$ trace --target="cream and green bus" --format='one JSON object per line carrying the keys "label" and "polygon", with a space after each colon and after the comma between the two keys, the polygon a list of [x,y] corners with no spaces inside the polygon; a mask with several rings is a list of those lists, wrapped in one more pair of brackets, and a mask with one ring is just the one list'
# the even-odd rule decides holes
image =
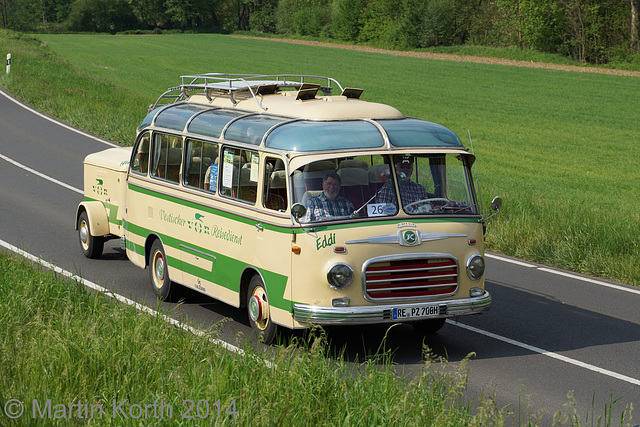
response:
{"label": "cream and green bus", "polygon": [[[163,93],[139,126],[133,148],[113,148],[87,156],[84,163],[84,200],[77,209],[76,225],[83,254],[93,259],[101,256],[106,239],[119,238],[129,260],[141,268],[148,268],[152,288],[160,299],[176,299],[185,286],[236,307],[246,307],[251,325],[267,344],[273,341],[278,327],[303,328],[313,325],[345,325],[409,323],[424,333],[437,331],[447,318],[480,313],[490,308],[491,296],[484,288],[484,219],[472,172],[474,156],[453,132],[441,125],[406,116],[392,106],[361,100],[362,89],[343,88],[334,78],[297,75],[246,75],[213,73],[183,76],[181,84]],[[501,202],[497,197],[491,207],[498,211]]]}

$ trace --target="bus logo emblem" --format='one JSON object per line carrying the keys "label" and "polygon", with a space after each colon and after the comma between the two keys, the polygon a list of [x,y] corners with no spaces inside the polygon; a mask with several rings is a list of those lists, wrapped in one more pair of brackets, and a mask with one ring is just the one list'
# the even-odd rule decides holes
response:
{"label": "bus logo emblem", "polygon": [[412,246],[420,243],[418,234],[413,230],[405,230],[401,232],[402,242],[403,245]]}

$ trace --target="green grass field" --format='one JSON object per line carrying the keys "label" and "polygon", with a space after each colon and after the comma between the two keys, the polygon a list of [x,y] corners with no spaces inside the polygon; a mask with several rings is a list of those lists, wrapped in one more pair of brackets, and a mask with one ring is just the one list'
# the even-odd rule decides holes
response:
{"label": "green grass field", "polygon": [[[16,43],[11,76],[0,78],[1,85],[36,107],[80,127],[123,144],[132,144],[135,128],[150,105],[166,88],[180,84],[179,75],[208,72],[253,73],[296,73],[332,76],[345,86],[365,88],[363,99],[391,104],[406,114],[439,123],[453,129],[464,141],[472,136],[485,207],[494,195],[504,196],[504,210],[489,223],[487,241],[490,250],[602,277],[640,285],[640,247],[636,238],[640,233],[640,168],[633,153],[640,136],[640,122],[637,118],[637,95],[640,91],[640,77],[631,77],[423,59],[314,46],[294,45],[268,40],[252,40],[214,34],[153,36],[65,35],[38,35],[46,47]],[[61,66],[52,61],[38,62],[36,50],[67,62]],[[0,53],[12,51],[11,35],[0,38]]]}

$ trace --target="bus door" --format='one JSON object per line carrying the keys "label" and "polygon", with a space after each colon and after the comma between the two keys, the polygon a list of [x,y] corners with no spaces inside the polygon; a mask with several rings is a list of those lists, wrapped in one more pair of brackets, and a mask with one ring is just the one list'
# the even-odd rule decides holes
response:
{"label": "bus door", "polygon": [[257,263],[261,270],[262,278],[266,286],[270,305],[272,309],[272,318],[275,322],[292,326],[291,315],[291,291],[290,287],[292,235],[289,216],[285,214],[288,208],[287,185],[287,177],[283,160],[275,156],[263,155],[261,173],[262,177],[258,206],[259,210],[266,213],[256,220],[255,248]]}
{"label": "bus door", "polygon": [[187,227],[179,244],[183,265],[184,284],[200,291],[214,295],[218,294],[212,288],[216,280],[216,267],[219,256],[211,249],[215,247],[215,226],[218,222],[214,211],[210,208],[212,195],[216,194],[217,188],[217,173],[218,145],[214,143],[187,139],[185,146],[185,161],[182,174],[184,186],[193,197],[194,204],[185,218]]}

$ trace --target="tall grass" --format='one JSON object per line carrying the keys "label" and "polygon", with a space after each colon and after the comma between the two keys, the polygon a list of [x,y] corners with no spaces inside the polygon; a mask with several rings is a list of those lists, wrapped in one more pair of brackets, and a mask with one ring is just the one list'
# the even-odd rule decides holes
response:
{"label": "tall grass", "polygon": [[488,249],[564,268],[640,285],[640,247],[635,236],[640,235],[640,172],[634,154],[640,129],[635,107],[640,89],[640,78],[432,60],[313,46],[290,45],[270,40],[249,40],[217,35],[119,36],[97,35],[42,35],[40,42],[0,32],[0,52],[14,51],[12,75],[0,78],[0,84],[34,106],[82,128],[126,145],[132,142],[135,129],[148,107],[165,88],[179,84],[178,75],[217,71],[237,73],[297,73],[335,76],[343,85],[364,87],[364,99],[393,105],[406,114],[444,124],[466,140],[469,131],[473,140],[485,205],[494,194],[504,196],[504,210],[488,224]]}
{"label": "tall grass", "polygon": [[[307,339],[275,350],[276,354],[267,364],[266,356],[240,337],[238,341],[246,353],[242,357],[213,344],[208,340],[165,323],[161,317],[138,312],[134,308],[120,304],[100,293],[87,291],[78,283],[32,267],[23,259],[0,254],[0,425],[68,425],[77,423],[95,425],[279,425],[327,425],[344,426],[397,425],[401,426],[499,424],[504,414],[494,408],[472,416],[470,407],[462,404],[467,375],[467,364],[447,368],[432,364],[433,358],[427,355],[423,371],[412,380],[406,380],[384,351],[355,366],[339,356],[328,357],[329,348],[321,331]],[[215,329],[207,331],[212,338],[218,335]],[[21,403],[25,412],[17,412]]]}
{"label": "tall grass", "polygon": [[[469,356],[453,366],[424,346],[422,370],[409,381],[400,367],[392,362],[393,353],[383,347],[360,363],[347,361],[343,351],[330,345],[321,328],[265,353],[240,335],[236,341],[244,352],[241,356],[212,343],[223,323],[208,329],[203,337],[166,323],[161,315],[153,316],[119,303],[102,293],[89,291],[79,283],[33,266],[23,259],[0,252],[0,425],[15,426],[86,425],[212,425],[293,426],[306,425],[351,426],[391,425],[396,426],[461,426],[546,425],[551,420],[522,402],[518,408],[498,408],[492,395],[483,396],[472,405],[465,399]],[[631,421],[632,407],[625,408],[619,421],[611,418],[618,401],[609,400],[603,413],[597,413],[595,400],[586,415],[578,414],[576,401],[570,392],[566,411],[553,414],[553,425],[623,425]]]}

